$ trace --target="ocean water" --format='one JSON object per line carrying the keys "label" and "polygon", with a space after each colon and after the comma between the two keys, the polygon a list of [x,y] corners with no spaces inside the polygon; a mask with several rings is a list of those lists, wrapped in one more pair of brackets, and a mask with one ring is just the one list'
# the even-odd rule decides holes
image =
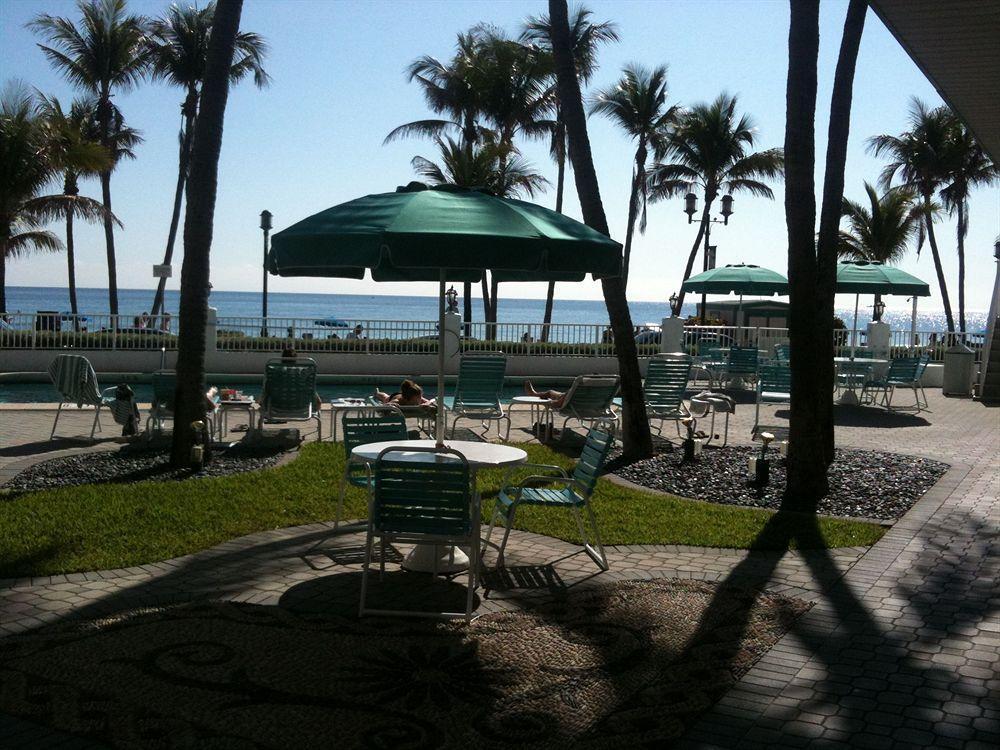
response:
{"label": "ocean water", "polygon": [[[268,297],[269,316],[310,319],[334,317],[358,320],[405,320],[424,321],[437,319],[437,298],[430,296],[323,294],[304,293],[270,293]],[[68,291],[63,287],[29,287],[7,286],[8,312],[69,311]],[[603,301],[563,299],[557,296],[553,311],[553,323],[606,324],[609,318]],[[210,298],[211,305],[217,309],[219,316],[253,317],[260,316],[261,296],[259,292],[214,291]],[[499,323],[540,323],[544,310],[544,300],[501,297],[498,307]],[[153,289],[119,289],[119,308],[122,315],[135,316],[151,308]],[[667,303],[636,301],[629,304],[634,324],[658,323],[667,313]],[[98,288],[77,288],[80,313],[106,313],[108,309],[107,290]],[[939,311],[920,312],[918,308],[917,329],[921,331],[942,331],[946,329],[944,314]],[[894,329],[910,329],[910,313],[905,311],[885,311],[884,320]],[[969,330],[974,333],[985,330],[985,312],[967,312]],[[166,293],[166,309],[176,315],[178,310],[179,292],[169,289]],[[859,327],[870,318],[870,297],[859,309]],[[694,315],[696,297],[690,294],[682,312],[686,315]],[[473,302],[473,320],[482,320],[482,303],[477,297]],[[849,326],[853,317],[853,308],[835,311]],[[556,292],[569,292],[566,284]]]}

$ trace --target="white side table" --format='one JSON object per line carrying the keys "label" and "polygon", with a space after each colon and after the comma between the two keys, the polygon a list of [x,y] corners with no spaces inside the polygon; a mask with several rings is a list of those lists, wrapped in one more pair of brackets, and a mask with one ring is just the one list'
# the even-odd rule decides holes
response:
{"label": "white side table", "polygon": [[218,426],[219,432],[219,441],[222,442],[229,431],[228,426],[229,413],[233,411],[246,411],[248,422],[248,429],[253,432],[256,410],[256,400],[252,397],[241,399],[219,400],[218,404],[219,412]]}
{"label": "white side table", "polygon": [[369,400],[362,398],[339,398],[329,401],[329,407],[331,412],[330,421],[331,425],[330,427],[331,441],[337,442],[337,426],[340,419],[339,415],[345,411],[362,410],[368,408],[374,408],[378,405],[373,405]]}
{"label": "white side table", "polygon": [[[445,440],[445,446],[458,451],[464,455],[469,464],[475,502],[481,502],[476,481],[476,473],[479,468],[494,468],[522,464],[527,461],[527,454],[524,450],[510,446],[475,441]],[[469,564],[468,555],[459,548],[445,545],[418,544],[407,555],[402,564],[405,569],[414,571],[452,573],[466,569]],[[382,450],[391,446],[408,445],[423,448],[433,448],[437,443],[433,440],[410,440],[406,441],[389,441],[366,444],[356,447],[351,454],[352,459],[367,462],[374,462]],[[393,454],[393,461],[432,462],[438,459],[438,454],[424,452],[402,452]]]}
{"label": "white side table", "polygon": [[523,395],[512,398],[509,410],[513,410],[514,406],[529,407],[533,433],[537,439],[541,440],[541,432],[551,435],[551,412],[549,408],[553,401],[535,396]]}

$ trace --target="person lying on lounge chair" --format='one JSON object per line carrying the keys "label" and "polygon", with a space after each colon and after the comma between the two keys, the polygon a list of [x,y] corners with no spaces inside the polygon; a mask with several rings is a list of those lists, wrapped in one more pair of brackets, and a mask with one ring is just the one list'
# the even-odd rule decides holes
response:
{"label": "person lying on lounge chair", "polygon": [[399,406],[435,406],[435,400],[424,398],[421,386],[408,379],[401,382],[400,391],[390,394],[378,390],[375,391],[375,398],[383,404],[391,404]]}
{"label": "person lying on lounge chair", "polygon": [[539,391],[534,388],[530,381],[525,380],[524,387],[525,394],[531,396],[548,400],[552,402],[551,406],[554,408],[561,408],[564,402],[566,393],[554,390],[549,390]]}

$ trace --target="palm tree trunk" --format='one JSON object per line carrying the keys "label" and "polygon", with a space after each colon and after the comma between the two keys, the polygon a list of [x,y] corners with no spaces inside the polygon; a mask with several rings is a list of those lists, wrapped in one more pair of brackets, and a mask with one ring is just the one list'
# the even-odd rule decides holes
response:
{"label": "palm tree trunk", "polygon": [[945,277],[933,227],[933,220],[930,210],[932,197],[930,193],[924,193],[925,218],[928,240],[931,250],[940,290],[949,333],[955,333],[955,325]]}
{"label": "palm tree trunk", "polygon": [[199,110],[194,132],[184,230],[184,257],[181,276],[181,309],[185,311],[180,321],[177,361],[177,387],[175,399],[175,425],[172,448],[172,463],[176,468],[190,465],[194,434],[188,425],[205,418],[204,395],[205,330],[207,318],[210,259],[218,178],[218,164],[222,143],[224,117],[229,87],[229,77],[242,8],[242,0],[219,0],[213,20]]}
{"label": "palm tree trunk", "polygon": [[74,212],[73,205],[67,206],[66,221],[66,244],[68,279],[68,287],[71,315],[72,313],[74,321],[74,329],[78,328],[79,322],[76,317],[78,314],[78,307],[75,276],[75,252],[73,226]]}
{"label": "palm tree trunk", "polygon": [[867,0],[850,0],[833,85],[828,133],[823,198],[817,245],[817,274],[815,296],[814,344],[817,348],[816,362],[820,368],[815,373],[818,395],[816,404],[822,436],[824,457],[828,466],[834,461],[835,439],[833,412],[834,363],[833,323],[838,253],[839,227],[842,213],[845,173],[854,81],[858,52],[867,10]]}
{"label": "palm tree trunk", "polygon": [[[111,173],[110,169],[100,173],[100,180],[105,213],[103,221],[106,244],[106,249],[109,283],[108,289],[109,299],[109,312],[113,317],[119,314],[118,304],[116,258],[114,240],[113,217],[111,201],[110,179]],[[101,145],[106,149],[111,150],[110,133],[110,124],[111,110],[110,91],[108,85],[104,84],[102,88],[98,109]]]}
{"label": "palm tree trunk", "polygon": [[7,239],[10,234],[10,228],[7,226],[0,230],[0,314],[7,312],[6,299],[6,269]]}
{"label": "palm tree trunk", "polygon": [[789,335],[791,350],[791,396],[786,488],[782,506],[791,510],[814,512],[818,498],[827,492],[827,471],[821,413],[816,404],[829,394],[820,394],[816,375],[828,364],[825,360],[826,347],[815,344],[814,335],[821,312],[816,311],[817,270],[815,236],[816,207],[814,178],[815,156],[815,123],[819,37],[819,2],[790,2],[789,59],[786,93],[785,170],[785,208],[788,237]]}
{"label": "palm tree trunk", "polygon": [[[711,202],[708,198],[708,194],[706,191],[706,200],[695,241],[689,254],[682,281],[686,281],[692,274],[694,264],[704,236],[710,214]],[[685,292],[682,287],[677,293],[678,297],[674,314],[679,316],[684,302]]]}
{"label": "palm tree trunk", "polygon": [[958,220],[957,235],[958,279],[959,331],[964,334],[967,332],[965,308],[965,259],[964,242],[967,218],[965,214],[964,201],[960,200],[957,207]]}
{"label": "palm tree trunk", "polygon": [[635,155],[635,171],[632,182],[628,208],[627,226],[623,254],[623,265],[622,280],[623,286],[627,289],[630,260],[631,248],[638,211],[638,206],[641,183],[644,178],[644,169],[646,157],[645,141],[641,137]]}
{"label": "palm tree trunk", "polygon": [[[593,161],[578,79],[573,59],[568,22],[567,0],[549,0],[549,9],[553,54],[557,78],[557,92],[567,128],[569,151],[577,191],[585,224],[610,237]],[[622,439],[624,460],[638,460],[652,455],[652,440],[642,392],[642,383],[631,317],[621,277],[602,279],[602,288],[615,341],[615,348],[618,361],[623,407]]]}
{"label": "palm tree trunk", "polygon": [[[565,148],[565,128],[561,114],[557,114],[557,137],[561,145],[557,154],[557,185],[555,211],[562,214],[564,192],[566,159]],[[540,335],[540,341],[546,343],[549,339],[554,302],[555,282],[551,280],[548,284],[542,329]]]}
{"label": "palm tree trunk", "polygon": [[[185,125],[179,153],[179,167],[171,221],[169,229],[163,264],[168,266],[172,261],[173,251],[179,224],[180,214],[187,174],[191,143],[195,119],[195,109],[193,104],[189,109],[185,101]],[[151,310],[151,315],[155,317],[159,315],[163,302],[167,278],[159,278],[158,283]],[[189,92],[189,101],[193,93]]]}

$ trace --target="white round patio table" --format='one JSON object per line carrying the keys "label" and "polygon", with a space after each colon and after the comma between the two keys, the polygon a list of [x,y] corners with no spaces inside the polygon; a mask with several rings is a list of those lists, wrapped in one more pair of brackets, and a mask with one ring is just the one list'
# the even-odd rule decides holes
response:
{"label": "white round patio table", "polygon": [[[494,468],[518,465],[527,462],[527,453],[520,448],[477,441],[445,440],[444,445],[463,454],[468,462],[476,501],[480,501],[476,480],[476,473],[479,468]],[[466,569],[469,564],[468,555],[458,547],[444,545],[418,544],[405,557],[401,567],[411,571],[452,573]],[[352,450],[352,459],[369,462],[375,461],[383,450],[392,446],[412,446],[416,448],[433,448],[436,444],[435,440],[423,439],[402,441],[385,441],[360,445]],[[457,460],[447,454],[399,451],[393,453],[393,460],[420,463],[439,461]]]}
{"label": "white round patio table", "polygon": [[[834,358],[835,365],[838,370],[841,364],[853,362],[861,362],[874,365],[885,365],[889,364],[889,360],[876,358],[862,357],[853,358],[848,356],[839,356]],[[849,385],[842,393],[837,402],[843,405],[858,405],[860,401],[853,384],[853,379]]]}

